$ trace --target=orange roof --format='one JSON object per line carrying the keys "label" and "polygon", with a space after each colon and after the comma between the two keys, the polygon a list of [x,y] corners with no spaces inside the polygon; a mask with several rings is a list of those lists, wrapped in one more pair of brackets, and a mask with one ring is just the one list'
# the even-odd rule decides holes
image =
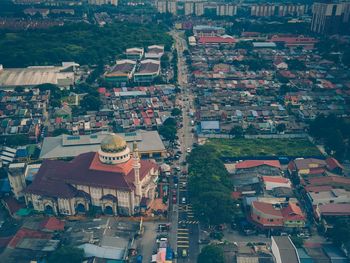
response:
{"label": "orange roof", "polygon": [[280,162],[277,160],[246,160],[241,162],[240,162],[235,165],[235,168],[238,169],[244,169],[256,167],[260,166],[265,165],[281,169]]}
{"label": "orange roof", "polygon": [[132,169],[132,158],[130,158],[127,162],[118,164],[119,165],[110,165],[102,163],[99,159],[99,154],[97,153],[95,153],[95,155],[93,159],[89,168],[91,170],[97,170],[101,171],[110,172],[122,173],[125,175],[129,173]]}
{"label": "orange roof", "polygon": [[60,220],[55,217],[50,217],[46,219],[41,223],[41,227],[44,229],[52,231],[63,231],[64,229],[65,224],[64,222]]}

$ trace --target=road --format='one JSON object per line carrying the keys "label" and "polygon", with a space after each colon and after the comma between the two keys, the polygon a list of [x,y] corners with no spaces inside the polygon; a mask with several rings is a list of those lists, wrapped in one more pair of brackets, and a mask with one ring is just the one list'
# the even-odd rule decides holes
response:
{"label": "road", "polygon": [[[178,187],[177,204],[173,206],[172,219],[172,225],[171,236],[173,236],[172,243],[174,250],[177,250],[178,254],[177,262],[196,262],[199,251],[199,247],[198,243],[199,237],[199,226],[197,221],[194,216],[191,205],[189,202],[187,190],[187,177],[180,173],[179,178]],[[177,49],[178,57],[178,83],[182,90],[182,91],[178,97],[179,102],[182,106],[182,127],[178,132],[179,139],[182,153],[178,164],[181,168],[182,171],[187,170],[187,166],[185,163],[188,151],[192,149],[195,138],[192,132],[193,127],[191,123],[191,118],[189,115],[189,111],[194,108],[194,96],[188,84],[188,77],[186,61],[182,51],[187,50],[187,44],[184,38],[184,34],[177,31],[172,31],[171,34],[175,40],[175,48]]]}

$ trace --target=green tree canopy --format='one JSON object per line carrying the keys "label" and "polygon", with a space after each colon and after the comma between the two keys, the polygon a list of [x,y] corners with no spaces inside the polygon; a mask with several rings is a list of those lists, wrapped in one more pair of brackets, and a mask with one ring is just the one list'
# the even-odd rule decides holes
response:
{"label": "green tree canopy", "polygon": [[57,128],[59,129],[55,129],[52,133],[52,136],[58,136],[62,134],[69,134],[69,131],[67,129],[63,128]]}
{"label": "green tree canopy", "polygon": [[84,96],[80,103],[80,106],[86,110],[89,111],[97,111],[99,110],[101,105],[101,101],[100,101],[99,97],[96,97],[91,95],[88,95]]}
{"label": "green tree canopy", "polygon": [[230,130],[230,134],[235,136],[236,138],[240,138],[244,136],[244,131],[242,127],[237,125],[235,126]]}
{"label": "green tree canopy", "polygon": [[203,248],[198,256],[197,261],[199,263],[224,263],[224,254],[222,248],[212,245],[208,245]]}
{"label": "green tree canopy", "polygon": [[172,116],[177,116],[181,115],[182,111],[178,108],[174,108],[171,113]]}

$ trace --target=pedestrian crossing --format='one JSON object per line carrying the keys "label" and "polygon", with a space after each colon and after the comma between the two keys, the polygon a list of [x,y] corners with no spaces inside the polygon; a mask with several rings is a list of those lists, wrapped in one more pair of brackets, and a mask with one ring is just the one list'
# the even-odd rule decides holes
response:
{"label": "pedestrian crossing", "polygon": [[189,230],[186,228],[178,228],[177,231],[177,247],[180,248],[189,248]]}
{"label": "pedestrian crossing", "polygon": [[187,220],[183,220],[178,222],[180,223],[178,224],[199,224],[199,221],[193,221]]}

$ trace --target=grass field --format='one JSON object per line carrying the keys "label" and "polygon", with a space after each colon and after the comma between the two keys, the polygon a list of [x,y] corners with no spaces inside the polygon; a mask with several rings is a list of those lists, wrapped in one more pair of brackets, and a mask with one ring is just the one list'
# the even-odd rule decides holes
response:
{"label": "grass field", "polygon": [[321,155],[320,151],[309,140],[305,139],[209,139],[207,144],[212,145],[216,148],[222,157],[232,157],[255,156],[316,156]]}

